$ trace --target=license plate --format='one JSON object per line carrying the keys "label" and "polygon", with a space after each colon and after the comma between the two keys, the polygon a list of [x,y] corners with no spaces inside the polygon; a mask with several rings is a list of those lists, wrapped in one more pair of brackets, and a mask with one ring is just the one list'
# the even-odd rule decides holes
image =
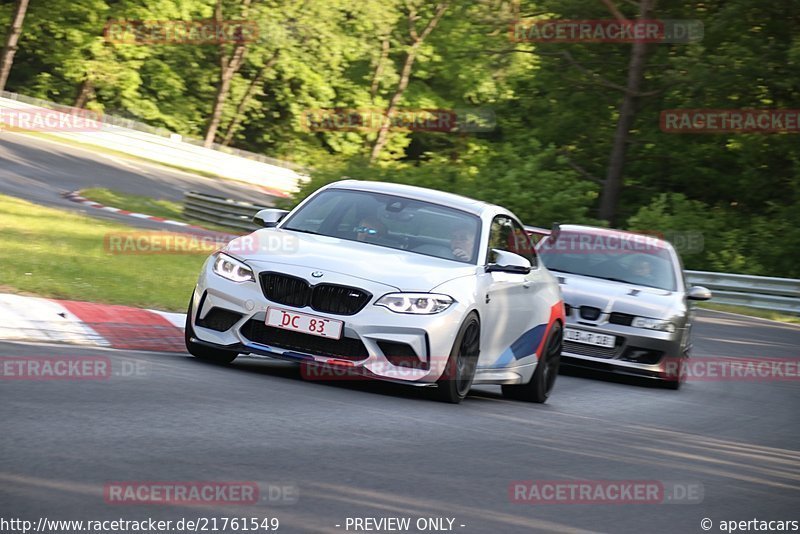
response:
{"label": "license plate", "polygon": [[322,317],[275,308],[268,308],[266,320],[266,325],[289,330],[329,338],[340,339],[344,322]]}
{"label": "license plate", "polygon": [[585,344],[609,348],[613,348],[615,345],[615,336],[601,334],[582,330],[566,328],[564,334],[564,339],[570,341]]}

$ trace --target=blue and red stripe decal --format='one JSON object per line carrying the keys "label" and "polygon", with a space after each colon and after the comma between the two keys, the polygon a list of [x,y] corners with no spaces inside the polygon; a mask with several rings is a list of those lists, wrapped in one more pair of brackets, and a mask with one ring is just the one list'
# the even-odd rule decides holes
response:
{"label": "blue and red stripe decal", "polygon": [[563,300],[560,300],[551,307],[549,319],[547,323],[543,323],[525,332],[504,351],[492,367],[496,368],[505,367],[514,361],[536,354],[541,355],[548,336],[554,324],[559,320],[563,325],[565,322],[565,317]]}

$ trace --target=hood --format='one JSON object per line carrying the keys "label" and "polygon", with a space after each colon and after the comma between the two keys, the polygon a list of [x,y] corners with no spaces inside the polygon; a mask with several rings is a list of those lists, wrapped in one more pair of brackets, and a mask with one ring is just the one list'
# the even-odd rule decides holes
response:
{"label": "hood", "polygon": [[680,313],[683,305],[682,293],[633,284],[606,280],[586,276],[569,274],[552,271],[553,275],[558,279],[565,303],[574,307],[589,306],[599,308],[605,313],[617,312],[659,319],[666,319]]}
{"label": "hood", "polygon": [[279,265],[306,268],[310,270],[323,270],[390,286],[402,291],[427,292],[439,285],[455,278],[476,274],[477,266],[367,243],[273,228],[259,230],[251,234],[235,239],[228,244],[225,251],[251,264],[259,270],[279,270]]}

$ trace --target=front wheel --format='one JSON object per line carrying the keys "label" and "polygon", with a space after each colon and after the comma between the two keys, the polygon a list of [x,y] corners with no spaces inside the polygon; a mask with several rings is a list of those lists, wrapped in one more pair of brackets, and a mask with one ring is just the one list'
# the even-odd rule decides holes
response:
{"label": "front wheel", "polygon": [[469,315],[462,325],[457,335],[442,377],[437,382],[436,395],[439,400],[455,404],[459,403],[465,398],[471,387],[477,366],[480,344],[480,321],[474,312]]}
{"label": "front wheel", "polygon": [[194,294],[190,300],[186,316],[185,331],[185,342],[187,350],[190,354],[202,361],[222,365],[231,363],[238,355],[237,353],[219,350],[196,343],[192,339],[195,335],[191,323],[191,318],[193,311],[193,306]]}
{"label": "front wheel", "polygon": [[563,337],[561,324],[556,322],[553,326],[549,335],[542,355],[531,379],[527,384],[515,385],[502,385],[502,394],[508,398],[530,402],[545,403],[553,389],[560,365]]}
{"label": "front wheel", "polygon": [[[677,370],[673,373],[667,373],[665,377],[662,381],[662,384],[664,388],[672,390],[679,390],[686,380],[686,370],[688,355],[685,355],[678,360]],[[670,363],[668,359],[668,365]]]}

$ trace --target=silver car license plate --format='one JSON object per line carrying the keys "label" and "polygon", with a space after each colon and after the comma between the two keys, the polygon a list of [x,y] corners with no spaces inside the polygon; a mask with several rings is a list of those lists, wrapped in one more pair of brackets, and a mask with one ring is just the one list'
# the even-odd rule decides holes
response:
{"label": "silver car license plate", "polygon": [[570,341],[585,344],[609,348],[613,348],[615,345],[615,336],[603,334],[576,329],[566,328],[564,332],[564,339]]}

